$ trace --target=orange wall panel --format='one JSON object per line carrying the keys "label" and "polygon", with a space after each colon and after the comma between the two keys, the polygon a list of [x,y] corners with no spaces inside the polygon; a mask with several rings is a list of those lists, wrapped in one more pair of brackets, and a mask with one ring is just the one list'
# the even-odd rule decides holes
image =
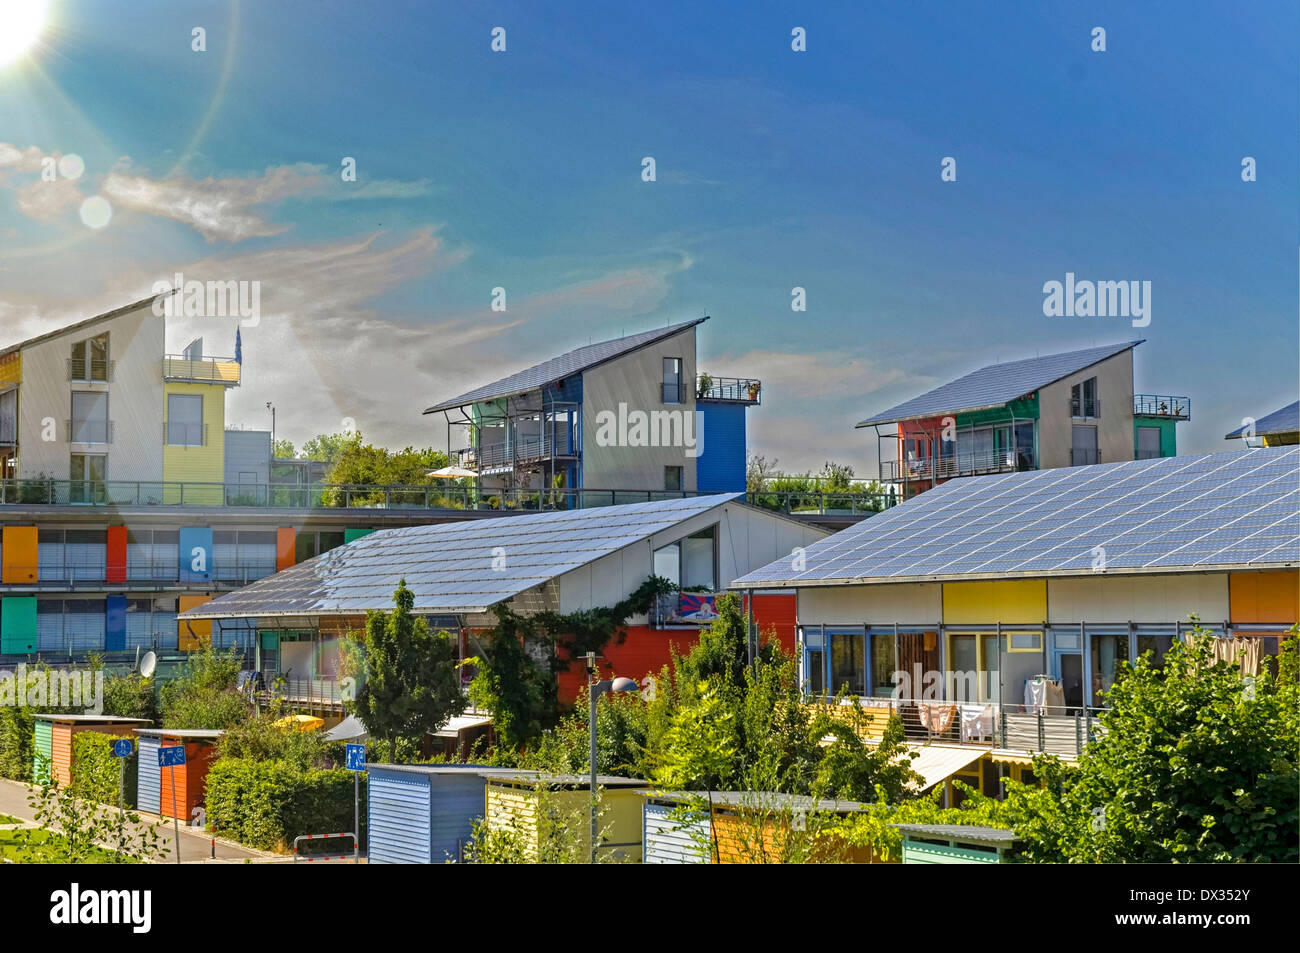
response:
{"label": "orange wall panel", "polygon": [[127,572],[127,530],[125,526],[109,526],[106,531],[106,572],[105,581],[111,583],[125,583]]}
{"label": "orange wall panel", "polygon": [[[177,620],[178,636],[178,649],[182,651],[195,651],[201,649],[205,641],[211,641],[212,620]],[[178,597],[178,612],[183,612],[211,601],[212,597],[205,595],[187,595]]]}
{"label": "orange wall panel", "polygon": [[295,563],[296,534],[294,528],[277,528],[277,547],[276,570],[280,571],[292,567]]}
{"label": "orange wall panel", "polygon": [[5,526],[0,537],[0,581],[7,583],[25,583],[36,582],[38,578],[38,531],[36,526]]}
{"label": "orange wall panel", "polygon": [[1300,617],[1300,571],[1278,571],[1274,572],[1246,572],[1229,574],[1230,621],[1237,623],[1276,623],[1295,624]]}

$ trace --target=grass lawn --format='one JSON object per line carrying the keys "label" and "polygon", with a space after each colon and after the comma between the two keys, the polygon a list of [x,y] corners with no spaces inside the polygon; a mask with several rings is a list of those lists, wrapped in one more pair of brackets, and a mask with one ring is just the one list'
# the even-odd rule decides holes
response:
{"label": "grass lawn", "polygon": [[6,814],[0,813],[0,825],[21,823],[21,819],[10,816]]}
{"label": "grass lawn", "polygon": [[[58,835],[45,830],[0,830],[0,861],[9,860],[18,863],[36,863],[40,861],[32,857],[29,845],[36,844],[57,846],[63,839]],[[96,849],[89,862],[96,863],[107,863],[112,861],[113,855],[108,851]],[[67,862],[66,857],[57,854],[52,862]]]}

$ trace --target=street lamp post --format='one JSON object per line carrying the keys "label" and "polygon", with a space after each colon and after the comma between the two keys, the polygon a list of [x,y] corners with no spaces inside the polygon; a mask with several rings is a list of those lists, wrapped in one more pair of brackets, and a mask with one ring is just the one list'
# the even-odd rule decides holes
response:
{"label": "street lamp post", "polygon": [[599,696],[606,692],[637,691],[640,686],[633,680],[625,677],[596,681],[595,677],[598,673],[596,665],[596,653],[589,652],[584,655],[587,669],[589,693],[590,766],[590,863],[597,863],[598,829],[597,755],[597,722],[596,715]]}

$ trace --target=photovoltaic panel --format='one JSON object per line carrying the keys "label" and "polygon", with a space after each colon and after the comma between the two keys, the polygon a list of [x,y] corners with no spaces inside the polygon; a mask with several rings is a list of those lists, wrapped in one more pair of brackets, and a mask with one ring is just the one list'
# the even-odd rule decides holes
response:
{"label": "photovoltaic panel", "polygon": [[1229,566],[1280,567],[1300,563],[1300,447],[1279,447],[952,480],[805,549],[803,570],[792,572],[786,559],[736,579],[733,588],[843,581],[905,581],[909,579],[952,579],[989,574],[1021,576],[1090,572],[1100,557],[1107,571],[1180,568],[1203,570]]}

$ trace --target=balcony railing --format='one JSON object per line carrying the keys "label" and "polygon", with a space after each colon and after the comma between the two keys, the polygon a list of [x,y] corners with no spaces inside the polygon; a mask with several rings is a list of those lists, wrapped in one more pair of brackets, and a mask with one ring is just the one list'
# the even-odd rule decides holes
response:
{"label": "balcony railing", "polygon": [[114,432],[114,424],[113,420],[73,419],[66,419],[65,423],[70,443],[86,443],[107,444],[113,442]]}
{"label": "balcony railing", "polygon": [[1085,449],[1071,448],[1071,466],[1092,465],[1101,463],[1101,455],[1099,449]]}
{"label": "balcony railing", "polygon": [[666,404],[680,404],[685,403],[686,395],[685,382],[681,381],[674,382],[668,381],[663,381],[661,387],[661,394],[662,402]]}
{"label": "balcony railing", "polygon": [[[246,507],[272,509],[479,510],[517,511],[566,510],[697,497],[711,494],[694,491],[623,489],[530,489],[486,490],[454,485],[375,485],[113,481],[0,479],[0,505],[65,505],[70,503],[115,506],[163,506]],[[809,515],[870,515],[896,504],[894,493],[794,491],[762,491],[746,495],[751,504],[778,512]]]}
{"label": "balcony railing", "polygon": [[[1048,753],[1069,759],[1078,759],[1088,742],[1100,736],[1104,730],[1098,719],[1104,708],[1086,707],[1031,707],[1012,703],[901,699],[889,697],[868,697],[859,699],[859,704],[872,718],[866,729],[869,738],[878,736],[891,716],[898,715],[908,743],[970,746],[1004,750],[1024,754]],[[812,697],[812,703],[826,706],[831,713],[836,710],[833,700],[825,697]]]}
{"label": "balcony railing", "polygon": [[1071,417],[1082,418],[1100,418],[1100,399],[1094,398],[1078,398],[1070,397],[1070,411]]}
{"label": "balcony railing", "polygon": [[477,449],[463,452],[461,462],[463,466],[480,469],[506,466],[511,463],[576,455],[576,450],[565,434],[559,439],[549,439],[544,435],[526,437],[518,439],[511,445],[499,443],[482,446]]}
{"label": "balcony railing", "polygon": [[163,421],[163,435],[164,443],[169,446],[195,447],[208,445],[208,425],[168,421]]}
{"label": "balcony railing", "polygon": [[702,373],[697,379],[696,398],[750,404],[761,404],[761,382],[755,379],[724,377],[716,377]]}
{"label": "balcony railing", "polygon": [[104,559],[65,558],[58,561],[42,557],[37,566],[13,566],[19,578],[34,577],[33,587],[60,589],[88,586],[98,589],[109,582],[109,575],[114,576],[114,585],[140,586],[154,588],[160,585],[174,585],[180,582],[193,582],[201,586],[220,585],[239,587],[276,573],[275,559],[237,560],[233,562],[217,560],[207,581],[181,580],[178,559],[174,556],[147,559],[130,558],[124,568],[126,577],[121,576],[122,567],[109,567]]}
{"label": "balcony railing", "polygon": [[99,383],[108,383],[114,381],[116,362],[111,360],[76,358],[69,358],[67,362],[67,380],[74,382]]}
{"label": "balcony railing", "polygon": [[1179,396],[1142,394],[1134,396],[1133,413],[1137,416],[1164,417],[1179,420],[1190,420],[1190,398]]}
{"label": "balcony railing", "polygon": [[241,366],[234,358],[210,357],[191,359],[181,355],[168,355],[163,357],[163,376],[165,380],[172,381],[198,383],[213,383],[234,386],[239,386],[241,377]]}
{"label": "balcony railing", "polygon": [[1012,451],[958,451],[938,459],[928,458],[911,461],[886,460],[881,462],[881,480],[885,482],[903,482],[917,480],[944,479],[977,474],[1036,469],[1036,460],[1032,450]]}

